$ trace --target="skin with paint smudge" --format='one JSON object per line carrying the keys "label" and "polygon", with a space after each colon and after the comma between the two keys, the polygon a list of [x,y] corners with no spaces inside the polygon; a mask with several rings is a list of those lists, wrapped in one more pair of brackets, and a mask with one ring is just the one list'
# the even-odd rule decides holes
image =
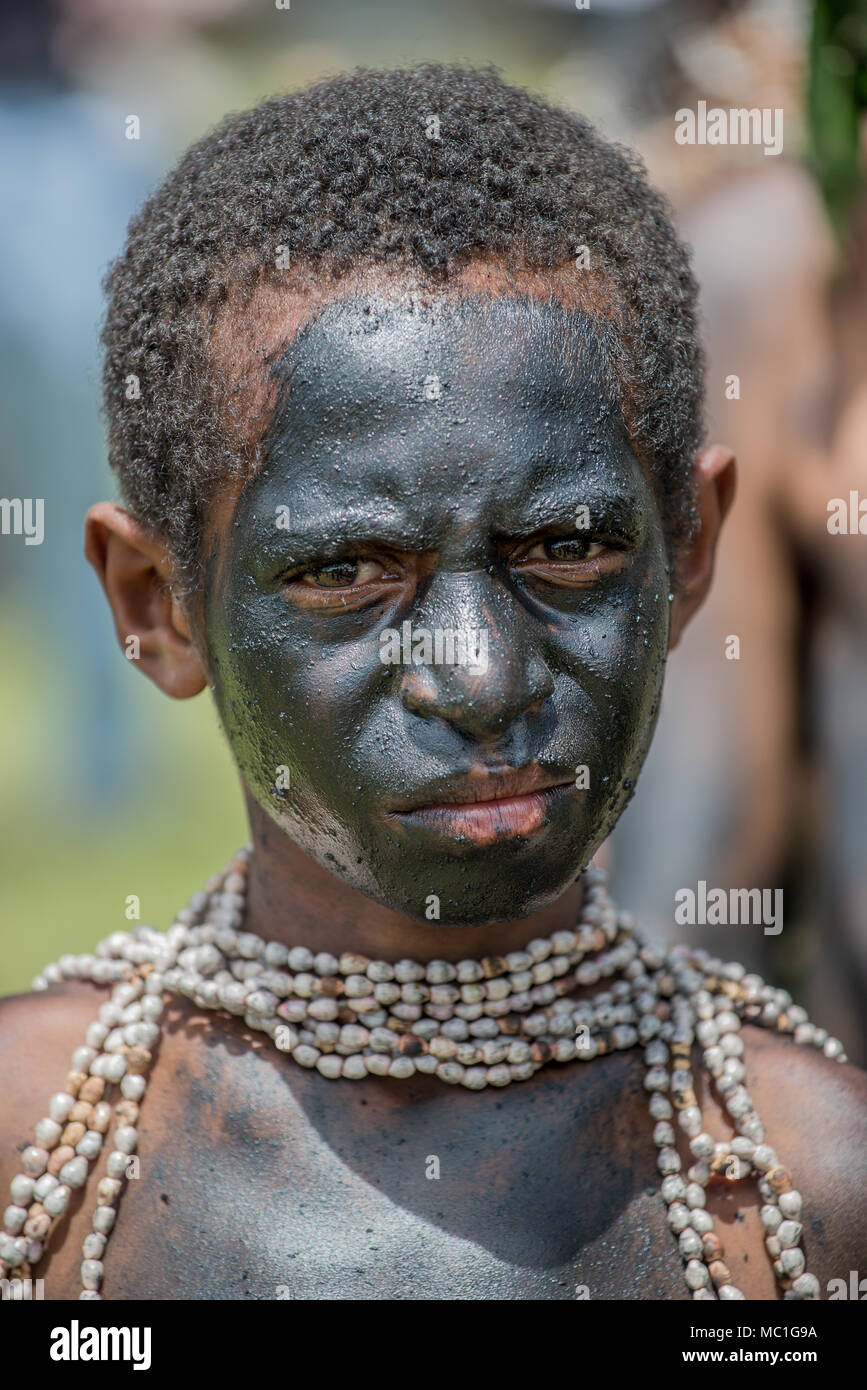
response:
{"label": "skin with paint smudge", "polygon": [[[591,858],[627,802],[653,734],[668,641],[668,559],[657,496],[631,446],[602,350],[584,313],[517,297],[427,304],[358,297],[333,302],[297,337],[277,367],[284,394],[267,439],[264,465],[240,496],[220,563],[210,566],[205,624],[214,693],[233,752],[255,800],[312,858],[373,899],[422,922],[434,894],[442,923],[473,925],[526,916],[559,896]],[[485,633],[486,665],[386,662],[388,633]]]}

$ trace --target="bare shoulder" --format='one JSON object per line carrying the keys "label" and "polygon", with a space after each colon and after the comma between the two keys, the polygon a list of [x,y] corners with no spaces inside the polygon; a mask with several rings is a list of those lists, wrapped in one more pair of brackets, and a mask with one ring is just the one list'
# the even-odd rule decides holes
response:
{"label": "bare shoulder", "polygon": [[86,1029],[107,997],[106,991],[80,982],[66,982],[43,991],[0,998],[0,1092],[2,1099],[0,1110],[0,1180],[4,1188],[19,1169],[18,1162],[21,1149],[31,1143],[35,1124],[47,1115],[50,1096],[63,1088],[74,1050],[84,1043]]}
{"label": "bare shoulder", "polygon": [[746,1025],[743,1030],[745,1046],[746,1084],[767,1127],[771,1124],[801,1156],[816,1164],[830,1178],[845,1183],[848,1177],[863,1184],[863,1167],[867,1129],[867,1072],[848,1062],[833,1061],[816,1048],[798,1045],[791,1038]]}
{"label": "bare shoulder", "polygon": [[823,1298],[829,1279],[847,1277],[849,1270],[863,1267],[867,1250],[867,1201],[865,1195],[867,1140],[867,1073],[851,1064],[832,1060],[815,1048],[798,1045],[789,1037],[769,1033],[760,1028],[745,1026],[743,1032],[745,1046],[746,1086],[764,1126],[767,1140],[803,1197],[803,1238],[809,1269],[819,1278]]}

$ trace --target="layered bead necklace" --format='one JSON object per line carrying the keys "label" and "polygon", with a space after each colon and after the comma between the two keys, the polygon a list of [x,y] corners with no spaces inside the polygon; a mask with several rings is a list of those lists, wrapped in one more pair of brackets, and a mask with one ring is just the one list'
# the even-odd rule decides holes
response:
{"label": "layered bead necklace", "polygon": [[[787,994],[736,964],[724,964],[701,950],[648,942],[627,913],[618,913],[606,892],[604,873],[592,865],[583,873],[584,899],[579,923],[505,955],[457,962],[375,961],[349,951],[340,956],[285,946],[242,930],[250,847],[245,848],[181,911],[165,934],[145,925],[109,936],[90,955],[65,955],[33,981],[37,991],[66,979],[84,979],[113,988],[71,1059],[71,1070],[22,1154],[0,1235],[0,1278],[24,1281],[39,1263],[75,1189],[84,1187],[114,1124],[89,1234],[82,1245],[81,1299],[101,1299],[105,1251],[138,1142],[137,1123],[167,1001],[180,994],[201,1009],[227,1011],[271,1038],[278,1049],[330,1079],[362,1080],[368,1075],[408,1078],[417,1071],[474,1090],[526,1080],[548,1063],[586,1062],[615,1050],[642,1047],[662,1198],[684,1265],[684,1279],[695,1300],[741,1300],[705,1202],[710,1180],[757,1180],[767,1252],[786,1299],[818,1299],[819,1281],[805,1269],[801,1197],[770,1143],[744,1083],[742,1021],[774,1029],[845,1063],[843,1044],[812,1024]],[[690,1055],[696,1042],[716,1094],[735,1130],[730,1139],[716,1140],[705,1130],[693,1083]],[[675,1122],[685,1133],[694,1162],[684,1174],[676,1145]]]}

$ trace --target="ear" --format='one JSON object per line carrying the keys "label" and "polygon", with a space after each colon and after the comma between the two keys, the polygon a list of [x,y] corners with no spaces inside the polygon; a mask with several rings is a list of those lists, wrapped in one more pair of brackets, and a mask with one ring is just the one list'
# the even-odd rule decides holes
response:
{"label": "ear", "polygon": [[196,696],[207,684],[207,674],[194,645],[186,618],[170,587],[174,570],[164,543],[155,539],[123,509],[105,501],[89,509],[85,529],[85,554],[100,579],[113,614],[116,633],[125,653],[138,653],[131,658],[167,695],[180,699]]}
{"label": "ear", "polygon": [[711,584],[716,549],[721,527],[734,499],[736,476],[735,457],[729,448],[714,444],[699,455],[694,466],[694,475],[699,522],[696,533],[691,542],[683,546],[677,556],[675,598],[672,605],[669,650],[676,647],[686,625],[704,601]]}

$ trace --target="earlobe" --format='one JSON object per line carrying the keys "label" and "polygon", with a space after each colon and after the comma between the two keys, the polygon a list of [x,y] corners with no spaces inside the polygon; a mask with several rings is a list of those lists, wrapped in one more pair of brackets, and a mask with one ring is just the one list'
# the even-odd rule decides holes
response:
{"label": "earlobe", "polygon": [[98,575],[113,614],[115,629],[124,654],[144,671],[167,695],[180,699],[193,697],[207,686],[207,675],[194,644],[184,611],[170,589],[174,569],[165,544],[152,536],[128,513],[114,504],[105,502],[93,506],[86,517],[84,553]]}
{"label": "earlobe", "polygon": [[735,458],[731,450],[721,445],[713,445],[701,453],[693,466],[699,524],[691,541],[683,546],[677,557],[675,601],[672,605],[669,650],[676,647],[687,624],[702,604],[709,590],[713,574],[715,554],[722,524],[733,502],[736,482]]}

